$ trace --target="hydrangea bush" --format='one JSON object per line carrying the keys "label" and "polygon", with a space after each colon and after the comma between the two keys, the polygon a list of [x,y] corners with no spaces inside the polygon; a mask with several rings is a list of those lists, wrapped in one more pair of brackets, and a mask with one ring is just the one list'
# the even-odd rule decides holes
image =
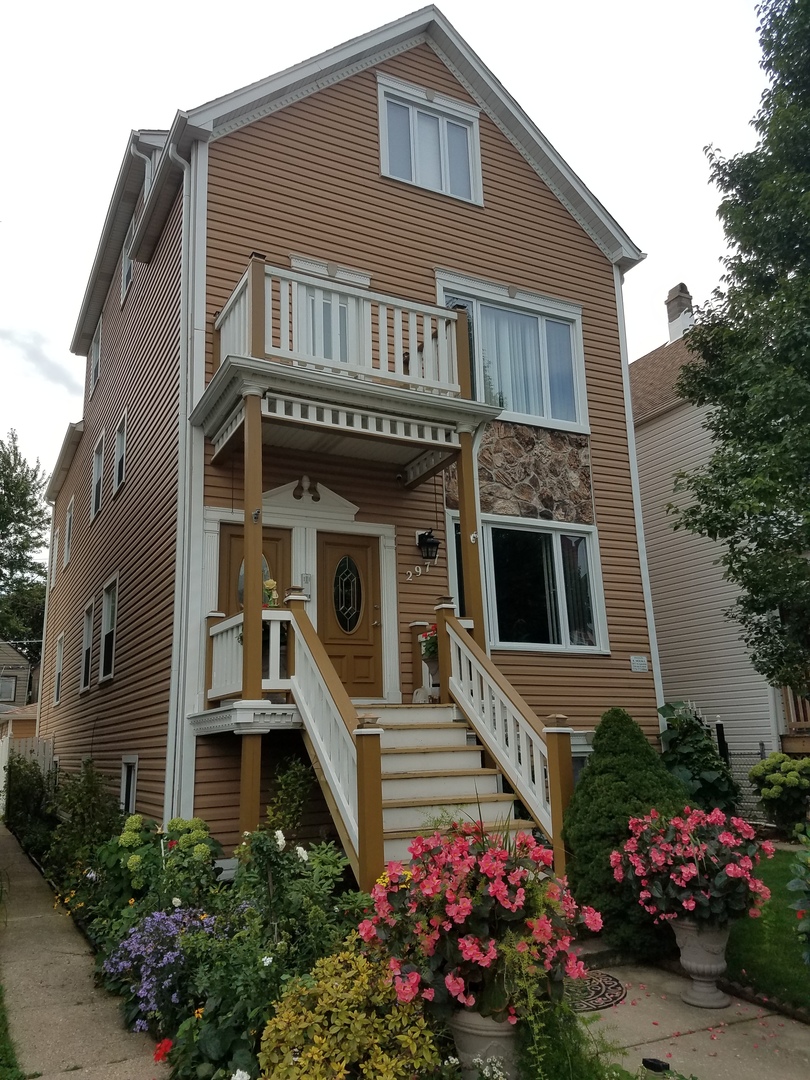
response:
{"label": "hydrangea bush", "polygon": [[757,791],[763,808],[770,819],[778,826],[789,833],[806,821],[810,791],[810,757],[798,759],[779,752],[774,752],[750,770],[749,777]]}
{"label": "hydrangea bush", "polygon": [[686,806],[682,812],[671,817],[662,817],[655,808],[647,815],[629,820],[630,838],[609,857],[616,881],[630,881],[641,907],[658,922],[684,917],[719,925],[741,915],[759,916],[762,904],[770,898],[770,891],[754,873],[762,853],[772,859],[775,850],[769,842],[757,843],[752,826],[737,816],[729,817],[717,807],[709,813]]}

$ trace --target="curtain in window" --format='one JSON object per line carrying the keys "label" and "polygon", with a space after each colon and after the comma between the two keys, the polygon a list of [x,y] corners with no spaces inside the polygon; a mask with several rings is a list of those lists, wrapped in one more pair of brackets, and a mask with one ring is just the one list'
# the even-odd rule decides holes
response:
{"label": "curtain in window", "polygon": [[569,643],[573,645],[587,645],[592,646],[596,644],[589,575],[589,569],[586,536],[562,535],[560,539],[561,545],[566,606],[568,621]]}
{"label": "curtain in window", "polygon": [[556,419],[576,421],[576,404],[570,324],[547,319],[545,325],[548,366],[550,405],[550,416]]}
{"label": "curtain in window", "polygon": [[541,368],[541,356],[539,332],[539,321],[537,317],[510,310],[481,305],[482,350],[484,381],[483,394],[486,401],[509,411],[540,416],[544,415]]}

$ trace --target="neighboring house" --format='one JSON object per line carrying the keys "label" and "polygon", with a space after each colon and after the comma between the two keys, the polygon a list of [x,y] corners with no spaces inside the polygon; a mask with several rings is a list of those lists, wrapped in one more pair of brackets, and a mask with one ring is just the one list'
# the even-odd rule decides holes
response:
{"label": "neighboring house", "polygon": [[[435,7],[426,8],[302,64],[176,117],[169,132],[137,131],[130,135],[71,347],[87,359],[84,416],[69,428],[47,492],[54,509],[38,735],[54,737],[61,768],[75,768],[86,754],[121,781],[122,802],[158,819],[200,813],[226,845],[258,821],[274,764],[306,745],[322,784],[321,828],[335,827],[365,881],[386,854],[400,853],[427,816],[451,805],[482,806],[491,821],[511,808],[510,785],[546,831],[555,832],[571,778],[567,732],[592,730],[606,707],[625,705],[653,738],[657,733],[655,661],[636,511],[620,282],[642,255]],[[439,617],[440,685],[432,691],[418,640]],[[435,693],[459,710],[396,708]],[[457,597],[472,634],[455,619],[449,597]]]}
{"label": "neighboring house", "polygon": [[782,734],[788,731],[782,694],[754,670],[736,624],[723,614],[735,603],[737,587],[725,579],[720,561],[723,546],[682,529],[674,530],[675,518],[667,512],[667,505],[684,497],[674,495],[674,477],[679,470],[693,471],[706,462],[712,452],[711,438],[704,425],[707,407],[698,408],[678,397],[675,386],[682,365],[691,358],[684,332],[692,323],[692,297],[682,282],[671,290],[666,301],[670,341],[629,365],[645,535],[664,694],[668,701],[689,700],[695,703],[709,722],[721,721],[738,776],[743,776],[759,756],[781,748]]}
{"label": "neighboring house", "polygon": [[31,670],[30,662],[24,655],[8,642],[0,641],[0,711],[26,705],[28,700],[29,682]]}
{"label": "neighboring house", "polygon": [[[14,739],[28,739],[34,737],[36,733],[37,711],[37,705],[36,703],[0,711],[0,739],[7,736]],[[3,779],[0,775],[0,784]]]}

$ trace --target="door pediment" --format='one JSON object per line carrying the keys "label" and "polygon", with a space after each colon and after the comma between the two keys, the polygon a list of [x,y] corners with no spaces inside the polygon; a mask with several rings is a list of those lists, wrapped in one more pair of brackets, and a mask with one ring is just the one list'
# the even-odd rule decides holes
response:
{"label": "door pediment", "polygon": [[327,519],[334,521],[355,521],[359,507],[309,476],[304,475],[297,481],[289,483],[263,493],[262,500],[263,514],[277,514],[286,512],[298,518]]}

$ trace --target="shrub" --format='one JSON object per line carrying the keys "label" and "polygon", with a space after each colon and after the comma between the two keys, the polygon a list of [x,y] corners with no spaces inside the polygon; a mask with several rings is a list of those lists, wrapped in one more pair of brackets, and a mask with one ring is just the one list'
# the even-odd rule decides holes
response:
{"label": "shrub", "polygon": [[5,821],[24,849],[38,859],[42,859],[50,845],[53,832],[58,823],[55,808],[56,775],[54,771],[43,772],[35,758],[18,754],[12,751],[9,755],[7,771]]}
{"label": "shrub", "polygon": [[375,1080],[410,1080],[415,1072],[440,1065],[435,1039],[422,1013],[420,1001],[399,1002],[385,965],[350,945],[340,952],[317,962],[309,977],[296,980],[284,993],[263,1033],[259,1058],[263,1077],[275,1080],[327,1080],[347,1074]]}
{"label": "shrub", "polygon": [[777,826],[789,833],[793,832],[797,826],[804,823],[807,813],[807,801],[810,794],[810,757],[800,759],[792,758],[783,753],[773,752],[769,757],[752,768],[748,775],[759,795],[761,805],[768,816]]}
{"label": "shrub", "polygon": [[729,767],[717,750],[709,728],[695,709],[685,702],[667,703],[658,710],[667,723],[667,729],[661,733],[663,763],[672,774],[684,783],[690,793],[691,802],[706,811],[718,808],[729,813],[735,809],[739,796],[739,788],[733,778]]}
{"label": "shrub", "polygon": [[56,806],[60,821],[53,834],[50,846],[45,856],[45,865],[51,877],[61,885],[72,873],[81,872],[96,849],[112,835],[120,831],[123,819],[118,797],[111,791],[108,778],[95,767],[91,759],[86,759],[78,773],[62,773],[56,793]]}
{"label": "shrub", "polygon": [[684,785],[667,771],[659,755],[627,712],[613,707],[604,714],[594,736],[593,751],[576,787],[565,818],[564,838],[571,857],[567,871],[572,890],[579,904],[594,906],[601,912],[604,922],[604,938],[608,943],[640,956],[657,954],[669,944],[648,923],[626,883],[615,882],[610,864],[610,855],[627,837],[628,819],[645,815],[655,806],[663,814],[674,813],[688,801],[688,793]]}

